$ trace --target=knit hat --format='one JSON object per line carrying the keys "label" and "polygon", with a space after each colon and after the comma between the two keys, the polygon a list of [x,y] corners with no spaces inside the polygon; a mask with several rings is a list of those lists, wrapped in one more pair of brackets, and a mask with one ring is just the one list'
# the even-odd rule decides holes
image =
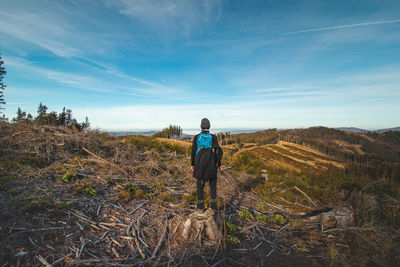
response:
{"label": "knit hat", "polygon": [[210,122],[207,118],[203,118],[201,121],[201,129],[209,129],[210,127]]}

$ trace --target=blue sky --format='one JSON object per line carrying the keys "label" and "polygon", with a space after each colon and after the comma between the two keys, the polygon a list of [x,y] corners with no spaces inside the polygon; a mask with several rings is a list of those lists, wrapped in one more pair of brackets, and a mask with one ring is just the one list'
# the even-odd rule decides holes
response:
{"label": "blue sky", "polygon": [[41,101],[51,110],[60,111],[64,106],[73,110],[74,116],[82,121],[87,115],[93,127],[111,130],[136,130],[159,129],[176,123],[185,129],[199,128],[201,118],[208,117],[213,128],[295,128],[321,125],[330,127],[351,126],[370,129],[400,126],[400,1],[325,1],[222,1],[214,0],[194,1],[110,0],[18,1],[0,0],[0,49],[7,71],[5,96],[7,103],[3,112],[11,119],[19,107],[33,114]]}

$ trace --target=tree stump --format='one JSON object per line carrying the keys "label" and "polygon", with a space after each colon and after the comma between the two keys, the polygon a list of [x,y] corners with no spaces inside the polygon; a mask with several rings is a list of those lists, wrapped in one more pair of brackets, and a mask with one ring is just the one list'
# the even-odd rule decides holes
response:
{"label": "tree stump", "polygon": [[353,214],[349,209],[345,208],[341,208],[339,209],[335,209],[331,211],[319,214],[320,218],[320,222],[321,230],[325,230],[327,229],[336,227],[337,228],[346,228],[353,225],[354,223],[354,219]]}
{"label": "tree stump", "polygon": [[201,245],[202,243],[215,244],[221,237],[221,232],[214,218],[214,213],[212,209],[207,209],[204,213],[199,211],[195,211],[187,216],[179,216],[174,218],[170,223],[170,229],[173,229],[170,240],[173,242],[175,241],[178,246],[193,244],[194,245]]}

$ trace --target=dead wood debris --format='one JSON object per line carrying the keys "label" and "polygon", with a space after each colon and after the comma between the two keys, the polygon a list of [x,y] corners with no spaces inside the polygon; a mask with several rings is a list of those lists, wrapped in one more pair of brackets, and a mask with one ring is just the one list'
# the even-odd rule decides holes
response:
{"label": "dead wood debris", "polygon": [[[16,266],[18,260],[28,265],[63,266],[98,265],[102,266],[163,265],[177,266],[196,265],[226,266],[231,265],[259,265],[261,261],[270,266],[296,254],[290,238],[301,232],[319,233],[321,238],[331,240],[332,236],[347,235],[349,231],[365,232],[380,238],[381,232],[344,228],[321,231],[319,223],[305,219],[304,230],[299,230],[287,223],[281,226],[240,218],[238,214],[243,210],[250,210],[253,214],[271,216],[276,210],[288,218],[299,218],[304,214],[290,209],[301,204],[284,201],[288,206],[275,203],[264,203],[269,207],[269,211],[256,210],[254,206],[260,199],[255,192],[244,192],[240,190],[234,172],[227,169],[220,174],[218,194],[224,204],[216,216],[191,217],[190,214],[196,212],[192,203],[182,207],[183,195],[189,195],[196,188],[189,168],[187,154],[180,158],[174,153],[166,152],[161,154],[155,151],[141,151],[128,142],[124,143],[114,138],[102,138],[96,134],[75,133],[68,129],[48,127],[43,130],[36,127],[15,129],[6,125],[0,133],[2,148],[1,157],[12,155],[16,157],[23,155],[33,161],[37,165],[20,167],[12,174],[22,181],[19,186],[28,192],[26,196],[49,200],[50,205],[29,214],[21,207],[17,197],[0,194],[0,199],[5,205],[3,218],[11,218],[2,222],[0,232],[0,245],[4,248],[0,255],[1,262]],[[142,187],[163,183],[163,193],[173,195],[177,203],[160,202],[158,198],[121,201],[119,192],[128,182]],[[94,198],[75,192],[77,186],[84,183],[93,186],[98,194]],[[183,229],[197,241],[190,244],[178,242]],[[234,233],[228,232],[226,221],[242,227],[240,231]],[[242,243],[238,246],[228,243],[228,235],[235,236]],[[74,180],[66,182],[56,181],[71,172]],[[52,205],[56,201],[69,204],[59,209]],[[315,207],[316,203],[301,190],[302,195]],[[301,243],[309,248],[318,248],[306,243]],[[363,242],[375,249],[371,243]],[[333,227],[340,227],[340,222]]]}

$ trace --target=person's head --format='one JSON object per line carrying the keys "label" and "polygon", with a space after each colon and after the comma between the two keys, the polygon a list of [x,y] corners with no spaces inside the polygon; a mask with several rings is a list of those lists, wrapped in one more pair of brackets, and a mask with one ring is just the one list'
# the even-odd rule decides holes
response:
{"label": "person's head", "polygon": [[202,130],[209,130],[210,128],[210,122],[207,118],[203,118],[201,121],[201,125],[200,126]]}

